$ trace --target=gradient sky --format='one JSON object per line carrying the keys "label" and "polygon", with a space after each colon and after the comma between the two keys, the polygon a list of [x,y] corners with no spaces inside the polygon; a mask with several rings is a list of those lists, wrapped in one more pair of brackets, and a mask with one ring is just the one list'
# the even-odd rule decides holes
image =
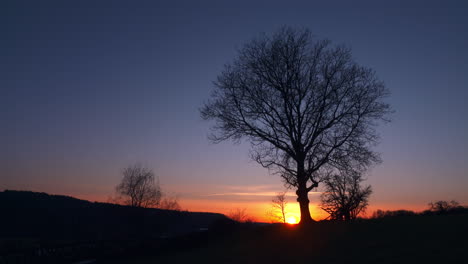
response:
{"label": "gradient sky", "polygon": [[[284,189],[280,179],[248,159],[248,144],[235,145],[230,142],[214,145],[207,140],[210,123],[201,120],[198,109],[208,97],[214,80],[224,65],[236,57],[236,50],[261,32],[270,33],[284,25],[309,28],[316,36],[351,46],[356,62],[374,69],[393,94],[389,101],[394,109],[393,122],[379,128],[382,138],[377,150],[382,154],[383,162],[369,173],[368,180],[374,191],[371,201],[371,208],[423,210],[429,201],[454,199],[468,205],[468,86],[468,5],[465,1],[350,1],[203,1],[3,1],[0,5],[0,122],[0,189],[18,189],[70,195],[91,200],[106,201],[120,180],[122,167],[138,162],[154,169],[165,190],[179,196],[182,207],[189,210],[226,212],[235,207],[246,207],[251,214],[261,218],[274,193]],[[314,216],[320,214],[317,206],[319,194],[310,194]]]}

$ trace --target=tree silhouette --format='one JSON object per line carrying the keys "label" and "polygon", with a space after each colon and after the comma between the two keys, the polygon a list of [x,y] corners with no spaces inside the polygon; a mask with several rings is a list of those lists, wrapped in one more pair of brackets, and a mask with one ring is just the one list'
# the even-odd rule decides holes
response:
{"label": "tree silhouette", "polygon": [[354,219],[362,212],[364,212],[368,205],[368,201],[372,191],[370,186],[361,187],[361,183],[363,180],[361,173],[353,172],[352,173],[346,172],[342,172],[341,174],[337,174],[327,177],[324,181],[325,191],[322,193],[321,198],[322,203],[321,208],[325,211],[330,214],[330,218],[336,220],[344,220],[346,221]]}
{"label": "tree silhouette", "polygon": [[274,197],[272,200],[272,208],[273,210],[268,213],[272,221],[276,221],[275,222],[279,220],[279,222],[286,223],[286,218],[287,214],[286,207],[287,207],[286,192],[278,192]]}
{"label": "tree silhouette", "polygon": [[175,196],[170,197],[166,195],[163,195],[163,197],[161,200],[161,201],[157,207],[157,208],[169,210],[173,210],[180,211],[181,209],[181,207],[178,201],[178,198]]}
{"label": "tree silhouette", "polygon": [[340,169],[351,167],[357,168],[366,167],[379,160],[378,155],[370,149],[379,138],[375,128],[381,120],[385,121],[391,107],[383,101],[389,93],[384,85],[376,76],[373,70],[360,66],[352,59],[350,49],[342,46],[333,46],[329,41],[314,39],[308,30],[297,30],[290,28],[282,28],[271,36],[264,35],[246,44],[239,52],[238,57],[221,72],[214,83],[215,88],[210,98],[201,109],[201,118],[214,121],[213,132],[209,137],[214,143],[230,139],[239,142],[242,138],[251,143],[252,158],[264,167],[281,176],[286,184],[295,188],[301,212],[301,223],[311,222],[308,193],[319,185],[325,177]]}
{"label": "tree silhouette", "polygon": [[161,201],[162,193],[160,189],[159,183],[155,182],[154,173],[149,169],[137,164],[129,166],[123,170],[123,178],[120,184],[116,188],[117,193],[123,201],[124,204],[136,207],[157,207]]}
{"label": "tree silhouette", "polygon": [[120,184],[116,185],[117,198],[117,202],[121,201],[123,204],[136,207],[151,208],[157,208],[171,210],[181,210],[177,197],[171,197],[165,196],[161,190],[159,183],[159,180],[155,180],[154,174],[152,170],[142,166],[140,164],[136,164],[126,167],[123,171],[123,178]]}
{"label": "tree silhouette", "polygon": [[234,208],[236,209],[232,209],[226,216],[233,220],[238,222],[245,223],[249,222],[253,222],[254,220],[251,216],[246,213],[246,208]]}

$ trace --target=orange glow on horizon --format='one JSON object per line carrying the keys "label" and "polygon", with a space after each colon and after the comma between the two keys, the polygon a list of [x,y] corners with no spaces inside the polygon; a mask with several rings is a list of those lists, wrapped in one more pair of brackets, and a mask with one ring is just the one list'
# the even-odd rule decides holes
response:
{"label": "orange glow on horizon", "polygon": [[[245,201],[212,200],[211,200],[180,200],[181,207],[190,211],[209,212],[219,213],[227,215],[231,211],[237,208],[242,209],[246,209],[246,214],[258,222],[264,222],[268,223],[275,222],[282,222],[278,211],[274,213],[279,215],[273,219],[271,214],[267,214],[272,211],[272,206],[271,202]],[[292,202],[287,204],[286,214],[286,222],[289,223],[294,219],[295,223],[298,223],[300,218],[300,211],[298,203]],[[311,204],[310,207],[311,214],[314,220],[321,220],[326,218],[328,214],[319,208],[317,204]]]}
{"label": "orange glow on horizon", "polygon": [[[275,222],[282,222],[280,217],[275,219],[272,219],[271,215],[266,214],[272,210],[272,204],[266,197],[265,202],[257,201],[224,199],[185,199],[181,196],[179,202],[183,210],[194,212],[209,212],[227,215],[234,209],[246,209],[246,214],[255,221],[268,223]],[[395,210],[404,209],[418,212],[426,209],[426,204],[420,205],[403,205],[386,203],[384,204],[371,204],[367,210],[367,214],[363,217],[368,217],[372,216],[372,213],[378,209],[385,210]],[[300,219],[300,210],[297,202],[290,201],[287,205],[287,210],[286,222],[292,224],[298,223]],[[314,220],[322,220],[327,218],[328,214],[320,208],[317,202],[311,201],[310,208],[311,215]],[[70,196],[91,201],[105,202],[109,202],[107,195],[69,194]]]}

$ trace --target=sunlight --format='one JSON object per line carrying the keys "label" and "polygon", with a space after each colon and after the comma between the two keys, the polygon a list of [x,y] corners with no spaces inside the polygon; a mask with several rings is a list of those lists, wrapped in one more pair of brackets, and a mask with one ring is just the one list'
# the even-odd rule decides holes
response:
{"label": "sunlight", "polygon": [[297,224],[298,222],[298,218],[295,216],[289,216],[288,218],[287,216],[286,222],[289,224]]}

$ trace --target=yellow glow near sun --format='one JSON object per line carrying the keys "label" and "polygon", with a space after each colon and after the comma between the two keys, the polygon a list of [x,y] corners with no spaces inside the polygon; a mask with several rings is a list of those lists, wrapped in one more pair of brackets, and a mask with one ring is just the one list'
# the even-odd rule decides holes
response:
{"label": "yellow glow near sun", "polygon": [[296,216],[289,216],[288,218],[287,216],[286,222],[289,224],[297,224],[298,222],[298,220]]}

